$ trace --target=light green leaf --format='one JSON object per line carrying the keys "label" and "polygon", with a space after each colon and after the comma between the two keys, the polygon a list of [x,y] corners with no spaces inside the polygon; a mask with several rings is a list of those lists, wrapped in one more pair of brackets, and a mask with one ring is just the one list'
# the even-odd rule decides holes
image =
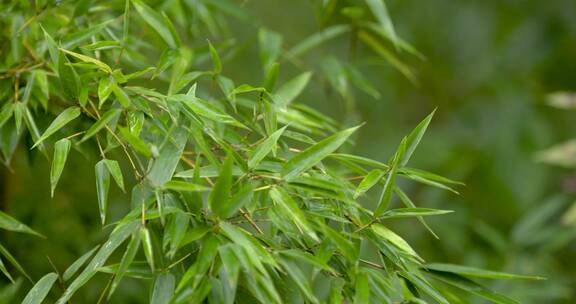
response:
{"label": "light green leaf", "polygon": [[100,109],[112,92],[112,88],[114,84],[114,80],[113,77],[107,76],[100,78],[98,86],[99,107]]}
{"label": "light green leaf", "polygon": [[33,287],[28,293],[22,302],[22,304],[41,304],[58,278],[58,275],[55,273],[49,273],[40,279]]}
{"label": "light green leaf", "polygon": [[174,296],[175,288],[175,277],[170,273],[164,273],[166,274],[161,274],[156,277],[154,284],[152,296],[150,303],[153,304],[167,304],[171,303],[172,297]]}
{"label": "light green leaf", "polygon": [[222,166],[220,171],[219,176],[209,196],[208,200],[210,209],[216,214],[221,217],[225,214],[228,207],[233,179],[232,178],[232,167],[234,162],[233,157],[229,155]]}
{"label": "light green leaf", "polygon": [[137,11],[144,20],[150,26],[155,30],[158,34],[170,47],[175,48],[179,47],[179,39],[175,37],[173,32],[170,28],[169,19],[165,18],[159,13],[155,10],[150,7],[140,0],[132,0],[133,4]]}
{"label": "light green leaf", "polygon": [[209,46],[209,50],[210,54],[213,64],[213,69],[214,73],[218,74],[221,73],[222,69],[222,65],[220,57],[217,51],[209,41],[208,42]]}
{"label": "light green leaf", "polygon": [[94,124],[86,131],[86,133],[81,140],[80,143],[85,141],[93,136],[119,115],[122,111],[123,110],[119,109],[113,108],[108,111]]}
{"label": "light green leaf", "polygon": [[148,264],[153,272],[154,272],[156,268],[155,265],[155,261],[154,252],[151,235],[149,229],[144,226],[142,226],[140,230],[140,239],[142,243],[145,256],[148,263]]}
{"label": "light green leaf", "polygon": [[200,282],[205,275],[210,266],[215,260],[218,250],[219,243],[217,238],[213,236],[210,236],[203,242],[199,253],[195,263],[191,266],[188,269],[184,274],[177,285],[176,292],[180,291],[186,286],[191,286],[193,290]]}
{"label": "light green leaf", "polygon": [[173,180],[168,182],[161,187],[164,189],[177,191],[188,192],[201,192],[208,191],[211,189],[210,188],[203,185],[188,182],[182,181],[175,181]]}
{"label": "light green leaf", "polygon": [[117,161],[116,160],[104,159],[104,161],[109,172],[112,176],[119,188],[120,187],[121,188],[123,192],[125,192],[124,183],[122,172],[120,167]]}
{"label": "light green leaf", "polygon": [[393,24],[387,10],[384,0],[366,0],[367,4],[374,15],[380,24],[383,30],[394,44],[397,44],[397,40],[396,35]]}
{"label": "light green leaf", "polygon": [[99,69],[109,74],[113,73],[112,72],[112,69],[108,65],[101,61],[91,57],[81,54],[77,53],[61,48],[59,48],[59,50],[80,60],[84,62],[89,63],[96,65]]}
{"label": "light green leaf", "polygon": [[0,228],[3,229],[16,232],[26,233],[34,235],[41,237],[45,237],[32,229],[4,212],[0,211]]}
{"label": "light green leaf", "polygon": [[55,196],[54,195],[54,191],[60,178],[66,163],[67,159],[70,149],[71,145],[71,141],[65,138],[58,141],[54,144],[54,152],[53,159],[51,167],[50,175],[51,191],[51,197]]}
{"label": "light green leaf", "polygon": [[100,161],[95,165],[96,182],[97,194],[99,206],[100,215],[102,224],[104,224],[106,219],[107,206],[108,202],[108,195],[110,183],[110,174],[107,168],[105,160],[104,159]]}
{"label": "light green leaf", "polygon": [[416,126],[412,132],[407,136],[407,144],[406,142],[407,147],[405,152],[400,162],[400,166],[402,167],[406,165],[410,159],[412,155],[425,133],[432,118],[436,110],[435,110],[430,114]]}
{"label": "light green leaf", "polygon": [[396,209],[392,209],[387,211],[382,214],[381,218],[402,218],[413,217],[428,216],[448,214],[454,212],[451,210],[443,210],[427,208],[398,208]]}
{"label": "light green leaf", "polygon": [[389,242],[406,253],[419,259],[419,257],[409,244],[401,237],[391,230],[384,226],[380,224],[373,224],[371,227],[372,231],[378,236]]}
{"label": "light green leaf", "polygon": [[119,127],[120,135],[123,139],[127,141],[130,146],[135,150],[144,156],[148,158],[152,156],[149,146],[139,137],[135,135],[126,128],[122,127]]}
{"label": "light green leaf", "polygon": [[282,213],[283,214],[291,219],[298,228],[300,232],[307,235],[315,241],[319,241],[318,237],[308,222],[305,215],[297,204],[283,188],[279,187],[273,187],[270,191],[270,196],[277,206],[279,206]]}
{"label": "light green leaf", "polygon": [[187,140],[186,135],[187,135],[184,129],[177,129],[170,135],[171,139],[167,141],[160,150],[159,156],[155,160],[149,173],[148,178],[153,186],[158,187],[162,186],[171,179],[178,164]]}
{"label": "light green leaf", "polygon": [[374,216],[377,217],[381,215],[388,207],[390,203],[395,185],[395,179],[396,175],[399,165],[399,163],[403,156],[405,152],[406,148],[406,138],[404,138],[394,156],[390,169],[387,174],[383,189],[380,197],[378,206],[374,211]]}
{"label": "light green leaf", "polygon": [[292,79],[287,82],[280,87],[273,96],[274,101],[281,107],[285,107],[289,105],[304,89],[310,80],[313,72],[305,72]]}
{"label": "light green leaf", "polygon": [[305,39],[292,48],[287,52],[287,57],[295,57],[299,56],[308,51],[314,48],[328,40],[332,39],[351,30],[349,25],[336,25],[325,28],[325,29],[310,36]]}
{"label": "light green leaf", "polygon": [[279,138],[280,138],[285,130],[286,130],[287,126],[285,126],[278,130],[273,133],[265,140],[260,144],[259,144],[250,158],[248,162],[248,168],[254,168],[272,151],[273,151]]}
{"label": "light green leaf", "polygon": [[297,176],[301,173],[316,165],[327,156],[332,153],[340,147],[359,127],[359,126],[347,129],[333,135],[323,140],[290,158],[283,167],[282,174],[285,180],[289,180]]}
{"label": "light green leaf", "polygon": [[115,84],[112,84],[112,90],[114,93],[120,104],[125,108],[126,108],[130,107],[131,103],[130,98],[126,92],[119,86]]}
{"label": "light green leaf", "polygon": [[533,276],[513,274],[493,271],[487,270],[466,266],[450,264],[432,263],[425,266],[426,269],[442,272],[446,272],[458,274],[467,277],[472,277],[490,279],[517,280],[545,280],[546,278],[537,276]]}
{"label": "light green leaf", "polygon": [[67,281],[72,278],[81,267],[92,257],[94,253],[99,247],[100,246],[97,246],[92,249],[84,254],[69,266],[65,271],[63,275],[63,281]]}
{"label": "light green leaf", "polygon": [[79,94],[79,88],[81,84],[80,79],[78,75],[74,69],[70,64],[69,60],[62,54],[64,53],[59,53],[58,66],[58,74],[59,80],[66,97],[67,97],[73,100],[77,98]]}
{"label": "light green leaf", "polygon": [[357,304],[370,303],[369,298],[370,300],[370,287],[368,279],[368,274],[363,271],[358,271],[356,275],[355,283],[355,287],[354,289],[355,291],[354,302],[352,303]]}
{"label": "light green leaf", "polygon": [[139,221],[133,221],[128,223],[117,226],[115,230],[111,234],[109,238],[100,248],[97,253],[91,261],[78,277],[70,284],[56,303],[57,304],[63,304],[67,303],[77,290],[83,286],[96,274],[98,269],[103,266],[109,257],[139,226]]}
{"label": "light green leaf", "polygon": [[421,291],[427,294],[436,301],[441,304],[450,304],[433,286],[421,277],[406,271],[400,271],[399,274],[405,278],[417,287]]}
{"label": "light green leaf", "polygon": [[31,282],[33,282],[29,275],[27,273],[21,265],[15,258],[5,247],[0,244],[0,255],[4,256],[14,267]]}
{"label": "light green leaf", "polygon": [[120,282],[126,273],[129,267],[132,263],[136,255],[140,245],[140,238],[138,234],[133,234],[129,243],[123,255],[120,263],[117,270],[116,270],[114,278],[110,286],[110,290],[108,294],[108,300],[110,298],[118,286]]}
{"label": "light green leaf", "polygon": [[360,183],[356,189],[354,196],[355,199],[366,192],[379,182],[382,178],[384,176],[385,172],[379,169],[373,169],[368,173]]}
{"label": "light green leaf", "polygon": [[41,135],[39,140],[34,144],[32,148],[34,148],[41,143],[50,136],[67,124],[71,121],[78,117],[81,113],[80,108],[78,107],[70,107],[60,113],[48,127],[45,132]]}
{"label": "light green leaf", "polygon": [[259,50],[259,55],[262,66],[265,73],[271,69],[273,64],[277,61],[282,51],[282,36],[277,33],[264,28],[260,28],[258,32]]}

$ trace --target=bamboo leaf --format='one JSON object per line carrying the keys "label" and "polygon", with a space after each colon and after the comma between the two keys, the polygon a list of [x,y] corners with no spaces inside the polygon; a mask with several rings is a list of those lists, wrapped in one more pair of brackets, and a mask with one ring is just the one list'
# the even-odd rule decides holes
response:
{"label": "bamboo leaf", "polygon": [[158,34],[170,47],[175,48],[179,47],[178,43],[179,39],[175,37],[173,31],[171,31],[169,21],[156,11],[140,0],[132,0],[132,2],[137,11],[147,24],[155,30]]}
{"label": "bamboo leaf", "polygon": [[62,173],[65,166],[70,149],[71,145],[71,141],[65,138],[58,141],[54,144],[54,152],[52,164],[50,173],[51,191],[51,197],[55,196],[54,195],[54,191],[57,185]]}
{"label": "bamboo leaf", "polygon": [[290,196],[285,190],[279,187],[273,187],[270,191],[270,196],[280,209],[284,215],[290,218],[299,229],[303,233],[307,235],[315,241],[319,241],[318,237],[306,219],[306,217],[297,204]]}
{"label": "bamboo leaf", "polygon": [[99,206],[100,216],[102,224],[104,224],[106,219],[107,208],[108,202],[108,195],[110,183],[110,174],[107,168],[105,160],[101,160],[95,166],[97,194]]}
{"label": "bamboo leaf", "polygon": [[387,10],[384,0],[366,0],[367,4],[374,15],[380,24],[383,30],[394,44],[398,44],[397,39],[393,24]]}
{"label": "bamboo leaf", "polygon": [[28,293],[22,302],[22,304],[41,304],[44,300],[51,288],[58,278],[58,275],[55,273],[49,273],[40,279],[33,287]]}
{"label": "bamboo leaf", "polygon": [[360,183],[356,189],[354,196],[356,198],[363,194],[370,189],[380,181],[386,172],[379,169],[373,169],[368,173]]}
{"label": "bamboo leaf", "polygon": [[165,274],[161,274],[157,276],[154,284],[152,296],[150,303],[153,304],[167,304],[171,303],[175,290],[175,278],[170,272]]}
{"label": "bamboo leaf", "polygon": [[214,73],[218,74],[221,73],[222,69],[222,65],[220,57],[217,51],[209,41],[208,42],[209,46],[209,50],[210,54],[213,64],[213,69]]}
{"label": "bamboo leaf", "polygon": [[425,266],[426,269],[442,272],[446,272],[458,274],[467,277],[491,279],[514,280],[545,280],[545,278],[537,276],[533,276],[513,274],[493,271],[487,270],[466,266],[450,264],[432,263]]}
{"label": "bamboo leaf", "polygon": [[96,274],[98,269],[104,264],[112,253],[139,227],[139,223],[136,220],[119,226],[112,232],[109,238],[100,248],[92,260],[86,267],[66,289],[62,295],[55,304],[63,304],[67,303],[77,290],[84,285]]}
{"label": "bamboo leaf", "polygon": [[233,180],[232,175],[233,158],[230,154],[226,159],[220,170],[219,175],[214,187],[210,193],[208,200],[210,209],[217,215],[222,218],[223,216],[228,213],[226,212],[229,207],[229,203],[232,184]]}
{"label": "bamboo leaf", "polygon": [[170,181],[165,184],[164,184],[162,188],[168,190],[180,191],[185,192],[203,192],[208,191],[211,189],[210,188],[203,185],[188,182],[180,181]]}
{"label": "bamboo leaf", "polygon": [[63,281],[67,281],[73,277],[76,273],[93,255],[99,247],[100,246],[97,246],[92,249],[84,254],[68,267],[65,271],[63,275]]}
{"label": "bamboo leaf", "polygon": [[114,278],[110,286],[110,290],[108,294],[108,300],[117,288],[120,282],[125,275],[129,267],[132,263],[136,255],[140,245],[140,239],[139,235],[133,234],[126,250],[123,255],[120,263],[117,270],[116,270]]}
{"label": "bamboo leaf", "polygon": [[279,138],[280,138],[285,130],[286,130],[287,126],[285,126],[278,130],[273,133],[265,140],[260,144],[259,144],[250,158],[247,163],[249,168],[254,168],[272,151],[273,151]]}
{"label": "bamboo leaf", "polygon": [[59,114],[40,137],[40,139],[34,144],[32,148],[34,148],[41,143],[50,136],[67,124],[71,121],[78,117],[81,113],[80,108],[78,107],[70,107],[65,110]]}
{"label": "bamboo leaf", "polygon": [[377,208],[374,211],[374,216],[377,217],[381,215],[388,207],[390,203],[395,185],[395,179],[399,164],[405,152],[406,148],[406,138],[404,138],[401,143],[395,155],[387,175]]}
{"label": "bamboo leaf", "polygon": [[304,72],[287,82],[279,88],[273,96],[274,101],[281,107],[285,107],[289,105],[304,89],[310,80],[312,73],[310,72]]}
{"label": "bamboo leaf", "polygon": [[3,229],[16,232],[26,233],[38,236],[44,238],[44,236],[37,232],[32,229],[4,212],[0,211],[0,228]]}
{"label": "bamboo leaf", "polygon": [[117,185],[121,188],[124,193],[125,191],[124,182],[122,172],[120,167],[117,161],[116,160],[104,159],[104,162],[108,171],[112,176]]}
{"label": "bamboo leaf", "polygon": [[81,140],[80,143],[85,141],[93,136],[119,115],[122,111],[121,109],[117,109],[113,108],[115,109],[111,109],[104,114],[100,119],[87,130],[86,133]]}
{"label": "bamboo leaf", "polygon": [[109,74],[113,73],[112,72],[112,69],[108,65],[101,61],[91,57],[81,54],[77,53],[61,48],[59,48],[59,50],[80,60],[84,62],[93,64],[99,68],[101,70]]}
{"label": "bamboo leaf", "polygon": [[421,122],[417,125],[411,133],[407,136],[407,140],[406,144],[407,146],[406,151],[403,156],[400,162],[400,166],[402,167],[406,165],[410,159],[413,153],[417,147],[425,133],[432,118],[434,116],[435,110],[430,114]]}
{"label": "bamboo leaf", "polygon": [[307,170],[316,165],[327,156],[339,148],[359,127],[359,126],[347,129],[333,135],[323,140],[290,158],[283,167],[282,172],[284,179],[289,180],[297,176],[304,171]]}

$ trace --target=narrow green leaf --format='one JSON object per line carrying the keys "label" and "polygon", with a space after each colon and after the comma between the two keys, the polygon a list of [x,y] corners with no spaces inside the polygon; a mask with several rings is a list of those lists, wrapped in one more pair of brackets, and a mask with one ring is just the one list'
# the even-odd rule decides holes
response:
{"label": "narrow green leaf", "polygon": [[44,236],[12,217],[5,213],[1,211],[0,212],[0,228],[3,229],[16,232],[26,233],[34,235],[41,237],[45,237]]}
{"label": "narrow green leaf", "polygon": [[194,289],[199,283],[212,263],[213,263],[218,252],[219,243],[217,238],[213,236],[209,236],[203,243],[196,261],[193,265],[189,267],[180,280],[177,286],[176,291],[177,292],[181,291],[185,286],[190,286]]}
{"label": "narrow green leaf", "polygon": [[13,278],[9,272],[8,271],[4,263],[0,257],[0,272],[2,272],[10,281],[10,282],[14,283],[15,282]]}
{"label": "narrow green leaf", "polygon": [[217,51],[210,42],[209,40],[208,42],[209,46],[209,50],[210,54],[213,64],[213,69],[214,73],[218,74],[221,73],[222,69],[222,65],[220,57]]}
{"label": "narrow green leaf", "polygon": [[63,53],[59,53],[58,66],[58,75],[61,86],[65,94],[65,96],[73,100],[77,98],[79,94],[80,79],[73,67],[71,66],[69,61]]}
{"label": "narrow green leaf", "polygon": [[407,145],[406,151],[403,156],[400,162],[400,166],[402,167],[406,165],[410,159],[412,155],[425,133],[431,120],[434,116],[435,110],[430,114],[416,126],[412,132],[407,136],[407,141],[406,145]]}
{"label": "narrow green leaf", "polygon": [[406,138],[404,138],[401,143],[400,146],[394,156],[391,167],[387,174],[387,175],[377,208],[374,211],[374,216],[377,217],[381,215],[388,207],[390,203],[395,185],[395,179],[396,175],[399,165],[399,163],[403,156],[405,152],[406,148]]}
{"label": "narrow green leaf", "polygon": [[[415,204],[412,201],[407,195],[407,194],[398,187],[395,187],[394,191],[398,196],[403,204],[409,208],[416,208]],[[437,235],[426,222],[423,217],[419,216],[420,217],[417,217],[420,222],[436,239],[440,239]]]}
{"label": "narrow green leaf", "polygon": [[325,29],[310,36],[305,39],[292,48],[287,52],[287,57],[295,57],[299,56],[308,51],[314,48],[328,40],[332,39],[351,30],[349,25],[336,25],[325,28]]}
{"label": "narrow green leaf", "polygon": [[154,187],[160,187],[171,179],[178,164],[187,140],[186,136],[187,134],[184,129],[177,129],[170,135],[172,140],[168,140],[160,150],[159,156],[155,160],[149,173],[148,178]]}
{"label": "narrow green leaf", "polygon": [[110,298],[118,286],[120,282],[126,273],[129,267],[132,263],[138,251],[140,244],[140,238],[138,234],[133,234],[131,239],[128,245],[126,250],[123,255],[120,263],[117,270],[116,270],[114,278],[110,286],[110,290],[108,296],[108,300]]}
{"label": "narrow green leaf", "polygon": [[69,266],[65,271],[63,275],[63,281],[67,281],[73,277],[76,273],[93,255],[99,247],[100,246],[97,246],[92,249],[84,254]]}
{"label": "narrow green leaf", "polygon": [[273,133],[265,140],[260,144],[259,144],[250,158],[248,162],[248,168],[254,168],[272,151],[273,151],[279,138],[280,138],[285,130],[286,130],[287,126],[285,126],[278,130]]}
{"label": "narrow green leaf", "polygon": [[4,256],[15,268],[31,282],[33,282],[31,278],[21,265],[16,259],[5,247],[0,244],[0,255]]}
{"label": "narrow green leaf", "polygon": [[297,176],[301,173],[316,165],[327,156],[339,148],[359,127],[359,126],[347,129],[333,135],[323,140],[290,158],[283,166],[282,174],[285,180],[289,180]]}
{"label": "narrow green leaf", "polygon": [[171,303],[175,290],[175,277],[170,273],[164,273],[166,274],[161,274],[156,277],[154,284],[152,296],[150,303],[153,304],[167,304]]}
{"label": "narrow green leaf", "polygon": [[201,192],[208,191],[211,189],[210,188],[203,185],[188,182],[182,181],[175,181],[173,180],[168,182],[162,186],[163,189],[170,190],[186,192]]}
{"label": "narrow green leaf", "polygon": [[188,95],[178,94],[170,96],[170,100],[176,100],[181,102],[185,105],[193,112],[196,114],[214,121],[220,123],[228,124],[233,125],[238,127],[247,128],[231,116],[226,113],[212,104],[206,101],[201,99],[194,96]]}
{"label": "narrow green leaf", "polygon": [[395,44],[397,44],[397,40],[396,35],[393,24],[387,10],[384,0],[366,0],[367,4],[376,18],[380,24],[384,32],[389,36],[391,41]]}
{"label": "narrow green leaf", "polygon": [[2,106],[2,111],[0,111],[0,128],[11,118],[14,112],[15,104],[13,103],[5,103],[3,107]]}
{"label": "narrow green leaf", "polygon": [[356,189],[354,196],[354,198],[356,198],[368,191],[370,189],[380,181],[386,172],[379,169],[373,169],[368,173],[360,183]]}
{"label": "narrow green leaf", "polygon": [[50,136],[67,124],[71,121],[78,117],[81,113],[80,108],[78,107],[70,107],[65,110],[59,114],[40,137],[40,139],[34,144],[32,148],[34,148]]}
{"label": "narrow green leaf", "polygon": [[149,158],[153,155],[152,154],[148,145],[139,137],[135,135],[126,128],[122,127],[119,127],[120,135],[123,139],[127,141],[130,146],[135,150],[144,156],[148,158]]}
{"label": "narrow green leaf", "polygon": [[140,0],[132,0],[132,2],[137,11],[144,20],[151,27],[155,30],[158,34],[170,47],[174,48],[178,48],[178,39],[173,36],[173,32],[170,30],[170,26],[167,22],[168,19],[165,18],[159,13]]}
{"label": "narrow green leaf", "polygon": [[305,215],[294,200],[290,196],[283,188],[277,187],[273,187],[270,191],[270,196],[277,206],[279,206],[282,213],[290,218],[302,233],[307,235],[315,241],[319,241],[318,237],[308,222]]}
{"label": "narrow green leaf", "polygon": [[96,182],[97,194],[99,206],[100,215],[102,224],[104,224],[106,219],[107,206],[108,202],[108,195],[110,183],[110,174],[107,168],[105,160],[100,160],[95,166]]}
{"label": "narrow green leaf", "polygon": [[70,149],[71,145],[71,141],[65,138],[58,141],[54,144],[54,152],[53,159],[51,167],[50,175],[51,191],[51,197],[55,196],[54,195],[54,191],[60,178],[66,163],[67,159]]}
{"label": "narrow green leaf", "polygon": [[138,221],[133,221],[131,222],[117,226],[115,230],[111,234],[109,238],[100,248],[92,260],[86,267],[66,289],[56,304],[66,304],[78,289],[85,285],[97,272],[100,267],[102,267],[109,257],[131,234],[135,232],[140,225]]}
{"label": "narrow green leaf", "polygon": [[228,206],[230,198],[230,194],[233,180],[232,175],[232,167],[234,162],[233,157],[229,155],[222,166],[220,171],[219,176],[209,196],[208,200],[210,209],[217,215],[221,217],[223,216]]}
{"label": "narrow green leaf", "polygon": [[85,135],[83,137],[80,142],[84,142],[85,141],[93,136],[119,115],[122,111],[123,110],[119,109],[113,108],[108,111],[94,124],[87,130]]}
{"label": "narrow green leaf", "polygon": [[49,273],[40,279],[33,287],[28,293],[22,302],[22,304],[41,304],[58,278],[58,275],[55,273]]}
{"label": "narrow green leaf", "polygon": [[122,172],[120,167],[117,161],[116,160],[104,159],[104,162],[109,172],[112,176],[119,188],[120,187],[121,188],[124,193],[125,191],[124,182]]}
{"label": "narrow green leaf", "polygon": [[434,264],[427,264],[424,268],[428,269],[441,272],[448,272],[458,274],[467,277],[471,277],[491,279],[516,280],[545,280],[546,278],[537,276],[533,276],[513,274],[493,271],[487,270],[466,266],[456,265],[452,264],[432,263]]}
{"label": "narrow green leaf", "polygon": [[148,264],[153,272],[156,270],[155,264],[154,252],[151,235],[149,229],[144,226],[142,226],[140,230],[140,239],[142,243],[145,256],[148,263]]}
{"label": "narrow green leaf", "polygon": [[517,301],[501,294],[496,293],[489,290],[483,286],[473,281],[468,279],[452,273],[432,272],[433,278],[475,295],[486,299],[494,303],[501,304],[517,304],[521,303]]}
{"label": "narrow green leaf", "polygon": [[114,93],[120,104],[125,108],[126,108],[130,107],[131,103],[130,98],[126,92],[119,86],[115,84],[112,84],[112,90]]}
{"label": "narrow green leaf", "polygon": [[273,96],[274,101],[281,107],[285,107],[289,105],[304,89],[310,80],[313,72],[305,72],[292,79],[287,82],[280,87]]}
{"label": "narrow green leaf", "polygon": [[370,287],[368,279],[368,274],[363,271],[358,271],[356,275],[355,283],[355,287],[354,289],[355,291],[354,302],[352,303],[357,304],[370,303],[369,298],[370,300]]}
{"label": "narrow green leaf", "polygon": [[392,209],[385,212],[381,217],[384,218],[402,218],[413,217],[428,216],[448,214],[454,212],[451,210],[443,210],[427,208],[398,208],[396,209]]}
{"label": "narrow green leaf", "polygon": [[81,54],[77,53],[61,48],[59,50],[80,60],[84,62],[93,64],[99,68],[101,70],[109,74],[113,73],[112,72],[112,69],[108,65],[101,61],[91,57]]}
{"label": "narrow green leaf", "polygon": [[258,32],[259,50],[259,55],[262,66],[265,73],[266,73],[271,69],[273,64],[277,61],[282,51],[282,36],[275,32],[268,30],[264,28],[260,28]]}
{"label": "narrow green leaf", "polygon": [[114,84],[114,82],[113,77],[109,76],[104,76],[106,77],[103,77],[99,80],[98,89],[99,107],[100,109],[112,92],[112,88]]}
{"label": "narrow green leaf", "polygon": [[418,289],[427,294],[436,301],[441,304],[450,304],[438,291],[425,280],[423,278],[406,271],[400,271],[399,274],[415,285]]}
{"label": "narrow green leaf", "polygon": [[417,254],[412,248],[404,239],[394,232],[386,227],[380,224],[373,224],[371,227],[372,231],[377,235],[402,250],[406,253],[417,258],[420,258]]}

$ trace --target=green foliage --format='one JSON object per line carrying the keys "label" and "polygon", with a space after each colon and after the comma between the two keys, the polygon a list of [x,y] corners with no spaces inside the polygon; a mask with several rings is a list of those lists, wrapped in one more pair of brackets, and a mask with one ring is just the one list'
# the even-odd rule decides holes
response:
{"label": "green foliage", "polygon": [[[81,154],[94,164],[95,188],[101,224],[114,227],[102,245],[81,255],[63,274],[51,272],[37,281],[24,298],[24,303],[39,303],[50,294],[59,304],[68,303],[100,274],[109,277],[108,284],[99,294],[99,299],[112,299],[128,277],[149,288],[150,303],[277,303],[290,302],[331,303],[454,302],[466,302],[471,294],[496,303],[516,303],[507,297],[490,291],[475,279],[541,279],[446,264],[428,264],[404,238],[389,225],[392,218],[416,218],[429,229],[422,216],[444,215],[451,211],[416,207],[401,187],[412,181],[451,191],[455,181],[407,166],[433,117],[431,113],[404,138],[387,163],[345,153],[360,126],[352,121],[340,123],[302,104],[298,98],[307,86],[316,85],[313,72],[305,71],[282,84],[277,82],[281,56],[292,60],[338,36],[351,32],[409,79],[417,82],[410,68],[398,58],[399,52],[419,54],[396,34],[383,0],[370,0],[342,11],[353,20],[329,25],[282,53],[282,36],[261,28],[258,35],[263,75],[261,85],[236,84],[224,75],[230,44],[223,40],[198,39],[205,30],[217,38],[225,16],[242,9],[227,1],[192,1],[189,8],[171,7],[171,1],[104,1],[93,7],[91,1],[56,3],[11,1],[1,5],[9,30],[1,34],[11,44],[2,55],[2,110],[0,114],[2,160],[9,166],[19,140],[34,153],[52,154],[50,185],[53,196],[62,175],[76,173],[76,182],[83,183],[89,179],[65,165],[72,152]],[[351,108],[355,105],[351,85],[372,95],[378,95],[357,68],[331,58],[324,62],[324,76]],[[0,228],[42,236],[5,213],[0,213]],[[111,178],[125,194],[121,202],[109,200]],[[0,254],[27,278],[25,270],[1,244]],[[108,220],[113,203],[131,207],[113,221]],[[374,202],[364,198],[370,188],[379,188],[380,198]],[[322,1],[320,12],[328,14],[337,1]],[[188,22],[183,12],[193,8],[198,19]],[[396,195],[407,208],[392,208]],[[1,262],[0,269],[11,281],[13,276]],[[360,17],[366,9],[373,17]],[[63,292],[52,287],[57,280]]]}

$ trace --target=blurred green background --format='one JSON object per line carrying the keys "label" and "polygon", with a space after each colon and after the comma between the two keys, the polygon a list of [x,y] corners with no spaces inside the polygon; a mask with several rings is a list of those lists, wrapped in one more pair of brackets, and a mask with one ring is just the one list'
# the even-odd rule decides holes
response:
{"label": "blurred green background", "polygon": [[[356,139],[355,153],[383,161],[388,160],[402,137],[435,107],[436,115],[426,136],[413,157],[412,165],[464,182],[457,195],[433,188],[409,184],[409,193],[418,206],[456,210],[452,214],[429,220],[441,240],[435,239],[414,221],[400,220],[394,224],[427,261],[451,262],[548,277],[547,281],[531,283],[505,282],[493,287],[525,303],[576,303],[576,227],[561,223],[561,217],[573,202],[575,189],[573,171],[534,162],[534,153],[576,135],[575,113],[551,108],[544,103],[547,94],[559,90],[576,91],[576,3],[572,0],[502,0],[424,1],[386,1],[397,33],[425,56],[423,60],[402,51],[397,56],[414,71],[416,81],[411,81],[349,33],[329,41],[294,61],[287,60],[281,63],[281,80],[289,79],[306,70],[314,71],[313,79],[298,100],[347,124],[366,122]],[[49,161],[39,156],[30,157],[21,150],[12,162],[12,171],[1,167],[0,207],[49,238],[40,241],[29,236],[2,232],[0,237],[36,279],[51,269],[46,255],[62,270],[105,237],[99,223],[92,165],[76,152],[72,154],[54,199],[49,198]],[[362,1],[337,1],[329,22],[324,22],[318,11],[319,1],[295,0],[232,0],[241,16],[225,18],[229,29],[204,35],[217,43],[233,36],[237,44],[225,57],[224,73],[238,83],[259,83],[263,76],[259,65],[257,33],[261,26],[283,35],[285,50],[330,24],[349,22],[342,10]],[[330,59],[357,67],[380,94],[379,99],[355,89],[353,99],[343,98],[329,83]],[[128,196],[117,191],[109,202],[116,219],[128,209]],[[121,292],[126,302],[135,301],[146,294],[128,280]],[[93,284],[84,292],[87,298],[97,295],[103,284]],[[165,1],[166,10],[174,3],[180,1]]]}

